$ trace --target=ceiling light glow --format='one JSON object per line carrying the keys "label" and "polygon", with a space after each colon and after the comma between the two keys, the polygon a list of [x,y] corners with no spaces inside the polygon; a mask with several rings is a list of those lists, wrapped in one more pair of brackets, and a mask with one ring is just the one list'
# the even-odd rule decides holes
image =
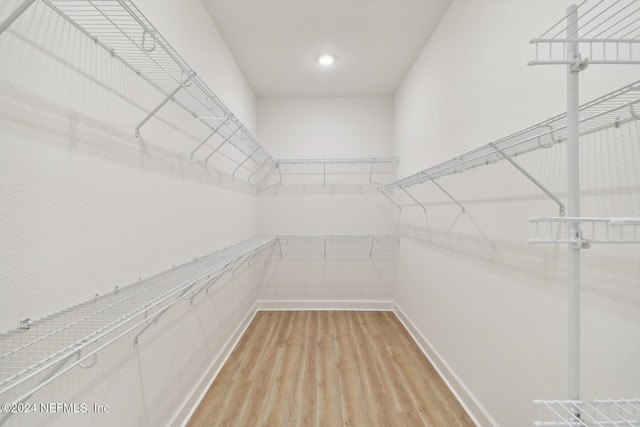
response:
{"label": "ceiling light glow", "polygon": [[333,56],[328,54],[324,54],[319,57],[318,60],[319,63],[324,66],[328,66],[334,63],[334,58]]}

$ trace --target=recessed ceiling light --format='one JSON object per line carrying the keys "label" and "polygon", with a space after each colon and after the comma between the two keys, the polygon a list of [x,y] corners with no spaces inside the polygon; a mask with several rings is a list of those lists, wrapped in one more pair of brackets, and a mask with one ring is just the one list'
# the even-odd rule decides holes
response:
{"label": "recessed ceiling light", "polygon": [[324,54],[319,57],[318,60],[319,63],[324,66],[328,66],[334,63],[334,58],[333,56],[328,54]]}

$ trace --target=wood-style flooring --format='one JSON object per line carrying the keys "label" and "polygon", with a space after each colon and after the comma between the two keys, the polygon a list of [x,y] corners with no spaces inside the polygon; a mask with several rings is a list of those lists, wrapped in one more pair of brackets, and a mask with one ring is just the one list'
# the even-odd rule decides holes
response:
{"label": "wood-style flooring", "polygon": [[258,312],[190,420],[188,426],[364,426],[434,426],[453,427],[474,425],[393,312],[335,311],[280,311],[278,312]]}

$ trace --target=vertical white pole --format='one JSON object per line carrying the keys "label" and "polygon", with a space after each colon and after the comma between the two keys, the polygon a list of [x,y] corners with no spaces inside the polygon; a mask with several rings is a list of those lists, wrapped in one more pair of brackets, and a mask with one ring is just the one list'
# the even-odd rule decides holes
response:
{"label": "vertical white pole", "polygon": [[[580,396],[580,245],[569,245],[568,276],[569,281],[568,292],[568,398],[572,400],[579,400]],[[578,114],[579,102],[579,73],[578,68],[568,64],[567,77],[567,168],[568,180],[567,213],[569,217],[580,217],[579,152],[579,118]],[[567,35],[569,39],[577,39],[577,7],[573,5],[568,8],[568,20]],[[570,61],[578,61],[578,42],[569,42],[567,52]],[[578,220],[570,224],[570,235],[575,238],[580,238],[580,224]]]}

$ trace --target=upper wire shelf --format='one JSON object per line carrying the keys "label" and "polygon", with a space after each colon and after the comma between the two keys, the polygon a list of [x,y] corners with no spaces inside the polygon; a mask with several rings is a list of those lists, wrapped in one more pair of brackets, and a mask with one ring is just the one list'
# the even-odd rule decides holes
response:
{"label": "upper wire shelf", "polygon": [[[424,170],[380,187],[380,191],[384,192],[396,189],[400,189],[455,173],[460,173],[476,167],[492,164],[505,158],[509,158],[542,148],[548,148],[567,139],[567,115],[563,113],[508,136]],[[583,135],[610,127],[618,127],[622,124],[634,120],[640,119],[640,80],[584,104],[579,109],[579,133]]]}
{"label": "upper wire shelf", "polygon": [[326,158],[304,159],[276,159],[276,170],[271,171],[271,176],[266,180],[266,184],[281,185],[289,185],[312,184],[320,185],[343,184],[353,184],[380,185],[379,180],[386,182],[395,177],[398,164],[398,157],[373,157],[371,158]]}
{"label": "upper wire shelf", "polygon": [[[5,402],[21,402],[53,380],[75,366],[90,367],[95,363],[99,351],[134,330],[138,330],[133,344],[146,329],[156,323],[167,310],[182,300],[192,300],[202,292],[208,292],[213,285],[226,274],[237,269],[246,262],[250,262],[266,248],[274,246],[275,237],[251,239],[210,254],[146,279],[98,297],[76,306],[31,323],[25,321],[20,328],[0,335],[0,395]],[[5,420],[0,416],[0,425]]]}
{"label": "upper wire shelf", "polygon": [[[535,59],[529,62],[529,65],[560,64],[574,64],[578,61],[586,60],[591,64],[640,64],[640,5],[637,0],[595,1],[584,0],[577,6],[578,20],[575,31],[568,32],[568,28],[576,22],[570,22],[569,13],[538,37],[529,42],[535,46]],[[568,46],[571,42],[577,44],[579,57],[575,58],[568,58]]]}
{"label": "upper wire shelf", "polygon": [[533,403],[539,407],[539,420],[533,423],[535,427],[591,427],[640,426],[640,399],[618,399],[616,400],[596,400],[592,401],[572,400],[537,400]]}
{"label": "upper wire shelf", "polygon": [[223,103],[171,46],[134,4],[131,0],[41,0],[46,4],[138,75],[164,95],[165,99],[140,122],[134,131],[138,135],[143,125],[169,101],[175,102],[205,126],[207,133],[190,154],[192,159],[205,164],[212,164],[238,178],[242,178],[255,185],[260,185],[260,178],[276,165],[274,160],[238,119]]}

